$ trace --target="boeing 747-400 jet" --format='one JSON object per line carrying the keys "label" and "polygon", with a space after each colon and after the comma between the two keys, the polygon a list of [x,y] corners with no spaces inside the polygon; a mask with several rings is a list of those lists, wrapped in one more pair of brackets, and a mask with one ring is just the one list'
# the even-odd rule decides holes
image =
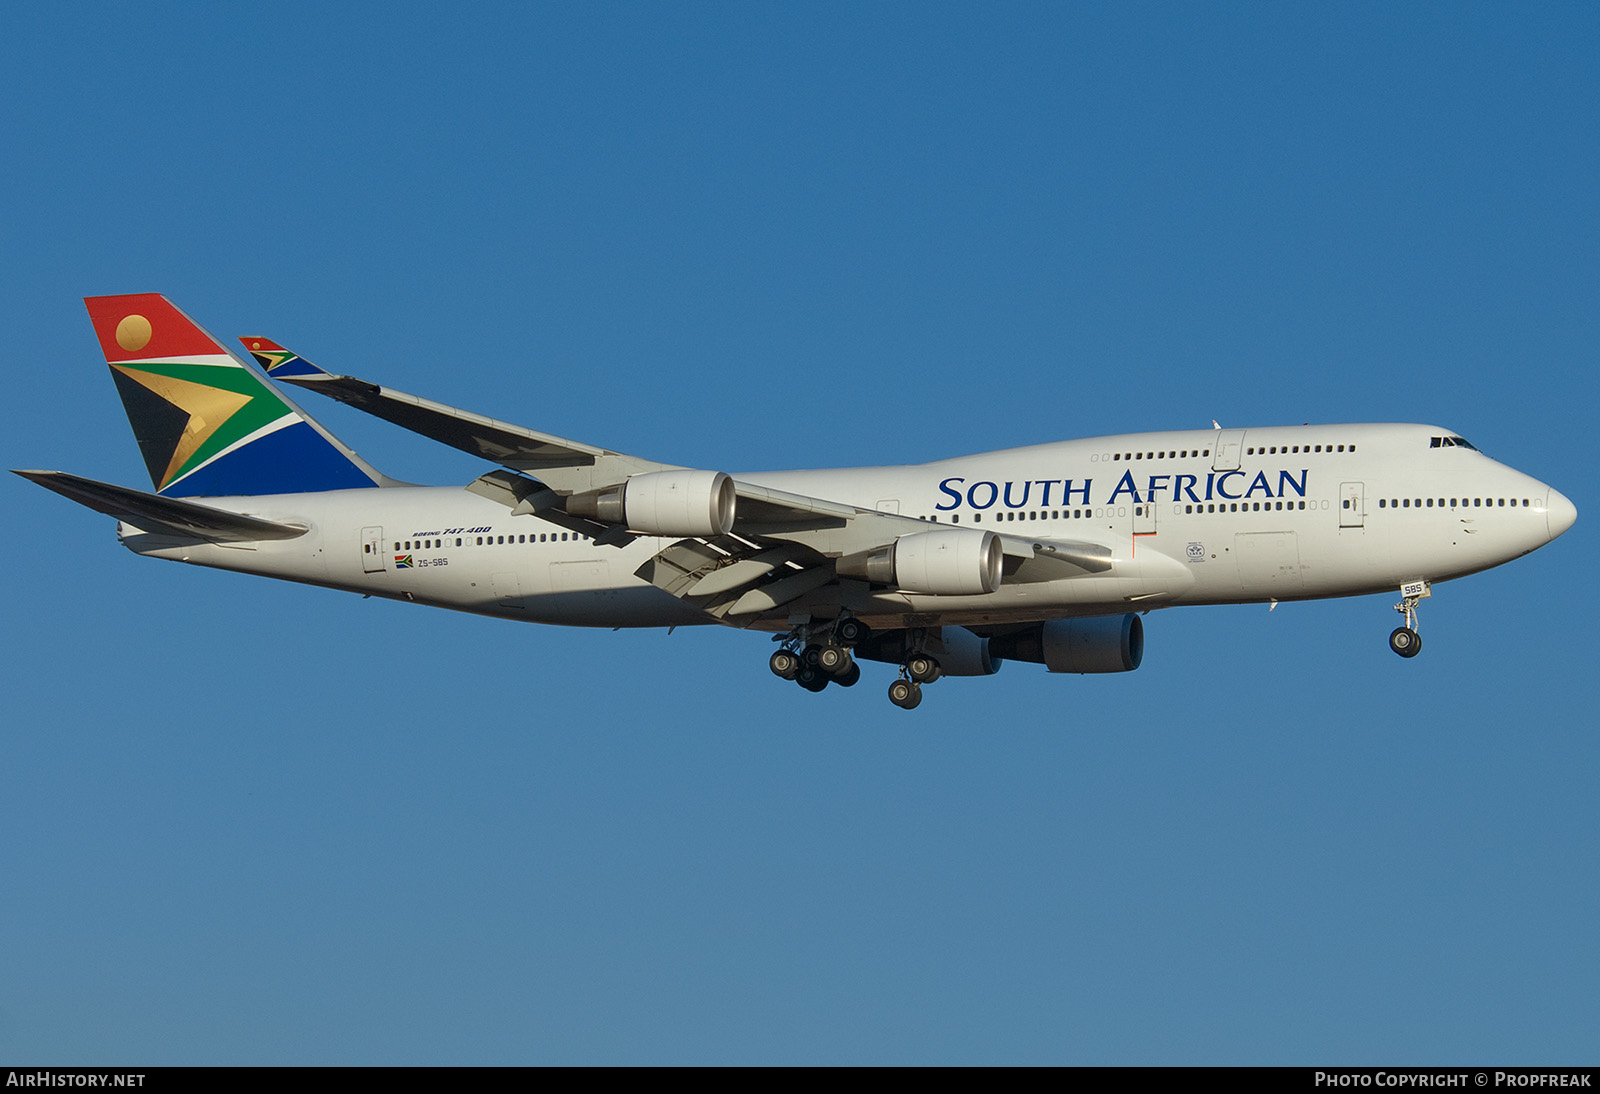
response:
{"label": "boeing 747-400 jet", "polygon": [[[118,538],[134,553],[441,607],[540,623],[618,628],[716,624],[773,634],[770,671],[811,691],[857,683],[862,659],[898,666],[889,699],[909,710],[937,677],[990,675],[1007,659],[1041,663],[1054,673],[1123,672],[1139,667],[1145,639],[1141,616],[1156,608],[1338,597],[1397,591],[1404,622],[1388,639],[1403,658],[1420,651],[1416,609],[1435,583],[1485,570],[1542,547],[1573,525],[1576,507],[1556,489],[1487,457],[1454,431],[1429,425],[1357,424],[1157,432],[1065,441],[902,466],[739,474],[675,466],[509,424],[320,369],[265,338],[242,339],[256,365],[226,349],[160,294],[88,298],[89,314],[154,484],[153,494],[49,470],[16,473],[118,520]],[[280,383],[318,392],[499,466],[464,486],[422,487],[389,479],[357,456],[282,393]]]}

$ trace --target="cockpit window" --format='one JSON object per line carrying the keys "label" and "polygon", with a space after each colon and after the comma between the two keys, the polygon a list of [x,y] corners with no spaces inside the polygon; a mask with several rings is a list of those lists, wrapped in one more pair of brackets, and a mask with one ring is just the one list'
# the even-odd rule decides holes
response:
{"label": "cockpit window", "polygon": [[1477,448],[1461,436],[1432,436],[1430,448],[1448,447],[1463,447],[1477,452]]}

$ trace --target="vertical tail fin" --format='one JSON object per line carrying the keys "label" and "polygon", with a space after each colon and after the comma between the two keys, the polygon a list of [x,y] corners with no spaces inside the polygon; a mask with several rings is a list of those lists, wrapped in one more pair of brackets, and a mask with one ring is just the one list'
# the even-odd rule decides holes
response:
{"label": "vertical tail fin", "polygon": [[293,493],[376,486],[386,480],[159,293],[85,298],[85,303],[157,493],[168,497]]}

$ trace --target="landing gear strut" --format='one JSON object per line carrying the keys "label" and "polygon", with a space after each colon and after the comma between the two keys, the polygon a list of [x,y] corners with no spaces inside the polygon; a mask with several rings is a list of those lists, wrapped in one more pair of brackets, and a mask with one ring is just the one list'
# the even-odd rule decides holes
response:
{"label": "landing gear strut", "polygon": [[1402,600],[1394,609],[1405,617],[1405,625],[1394,630],[1389,637],[1390,648],[1398,655],[1405,658],[1415,657],[1421,651],[1422,639],[1417,630],[1418,621],[1417,608],[1421,599],[1431,596],[1431,591],[1426,581],[1415,581],[1401,586]]}

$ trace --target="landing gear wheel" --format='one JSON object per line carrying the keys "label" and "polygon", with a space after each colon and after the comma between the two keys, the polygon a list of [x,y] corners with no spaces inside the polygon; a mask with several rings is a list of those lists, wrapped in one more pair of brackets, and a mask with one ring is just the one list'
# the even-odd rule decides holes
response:
{"label": "landing gear wheel", "polygon": [[835,627],[835,638],[840,644],[848,647],[858,645],[870,636],[870,629],[859,620],[851,618],[842,620]]}
{"label": "landing gear wheel", "polygon": [[934,658],[920,654],[909,657],[906,663],[906,670],[915,683],[930,683],[938,679],[941,674],[938,662]]}
{"label": "landing gear wheel", "polygon": [[1390,648],[1401,657],[1410,658],[1416,656],[1420,651],[1422,644],[1421,636],[1415,631],[1407,627],[1395,628],[1389,639]]}
{"label": "landing gear wheel", "polygon": [[804,666],[799,671],[794,681],[804,689],[815,693],[823,691],[828,685],[832,678],[829,674],[820,670],[813,666]]}
{"label": "landing gear wheel", "polygon": [[845,672],[834,677],[832,682],[842,687],[852,687],[861,679],[861,670],[859,664],[852,662]]}
{"label": "landing gear wheel", "polygon": [[840,646],[828,645],[819,649],[816,666],[831,675],[838,676],[847,670],[853,662],[853,658],[848,650]]}
{"label": "landing gear wheel", "polygon": [[772,672],[779,677],[786,680],[794,680],[802,667],[801,658],[792,651],[781,649],[774,652],[769,660],[769,666]]}
{"label": "landing gear wheel", "polygon": [[811,644],[804,647],[801,656],[804,664],[809,667],[814,667],[818,666],[820,654],[822,647],[815,644]]}
{"label": "landing gear wheel", "polygon": [[894,705],[908,710],[913,709],[920,704],[922,697],[920,685],[914,681],[898,679],[889,686],[889,698]]}

